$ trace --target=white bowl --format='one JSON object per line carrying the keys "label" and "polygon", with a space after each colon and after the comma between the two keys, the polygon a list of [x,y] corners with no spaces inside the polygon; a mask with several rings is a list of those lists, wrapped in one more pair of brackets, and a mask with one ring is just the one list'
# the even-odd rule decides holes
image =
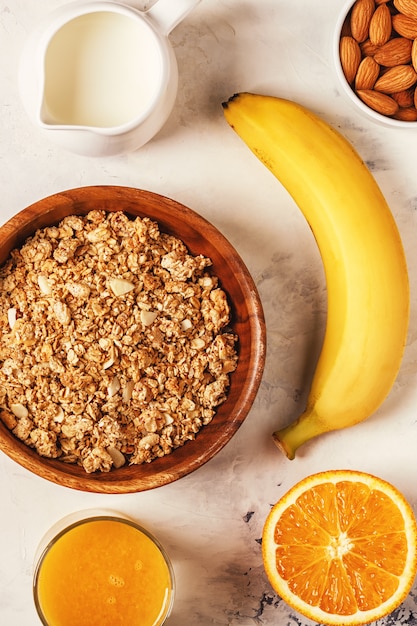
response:
{"label": "white bowl", "polygon": [[337,79],[344,95],[349,102],[366,117],[373,121],[391,128],[409,129],[417,129],[417,121],[404,121],[385,116],[375,111],[368,106],[357,96],[345,77],[342,67],[340,58],[339,49],[342,27],[349,12],[355,3],[354,1],[348,0],[343,6],[340,12],[335,26],[332,44],[332,52]]}

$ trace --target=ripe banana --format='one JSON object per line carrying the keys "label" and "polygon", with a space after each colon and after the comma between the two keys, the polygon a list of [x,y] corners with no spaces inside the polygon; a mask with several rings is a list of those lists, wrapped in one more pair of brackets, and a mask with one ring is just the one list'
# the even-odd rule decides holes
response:
{"label": "ripe banana", "polygon": [[274,442],[292,460],[299,445],[320,434],[353,425],[369,417],[380,405],[389,393],[399,370],[406,339],[409,314],[409,287],[406,261],[399,233],[390,210],[374,178],[350,143],[333,128],[313,113],[296,103],[283,99],[241,92],[223,104],[225,119],[254,153],[285,187],[297,204],[311,227],[319,248],[325,270],[328,304],[326,330],[323,345],[314,375],[305,411],[294,423],[273,433]]}

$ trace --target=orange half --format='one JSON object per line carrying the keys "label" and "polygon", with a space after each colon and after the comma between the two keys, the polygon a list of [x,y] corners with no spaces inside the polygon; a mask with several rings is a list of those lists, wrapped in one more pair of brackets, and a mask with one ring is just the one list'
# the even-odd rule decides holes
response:
{"label": "orange half", "polygon": [[307,477],[297,484],[273,506],[265,523],[262,541],[262,551],[265,570],[273,588],[289,605],[310,619],[328,625],[349,626],[367,624],[392,612],[407,596],[413,584],[417,569],[417,525],[412,509],[401,493],[393,486],[381,479],[365,473],[347,470],[326,471]]}

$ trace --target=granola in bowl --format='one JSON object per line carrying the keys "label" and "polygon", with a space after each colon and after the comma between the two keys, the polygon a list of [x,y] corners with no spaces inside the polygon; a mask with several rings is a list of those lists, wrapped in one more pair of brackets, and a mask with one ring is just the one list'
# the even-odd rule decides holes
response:
{"label": "granola in bowl", "polygon": [[212,260],[202,255],[192,256],[180,238],[160,231],[158,223],[147,217],[130,219],[124,213],[93,210],[86,215],[68,215],[56,225],[40,229],[19,248],[14,249],[0,271],[0,420],[22,441],[43,456],[82,466],[89,473],[148,462],[168,454],[192,438],[213,419],[216,409],[227,397],[230,375],[237,367],[237,336],[229,329],[230,309],[226,295],[217,278],[208,271]]}

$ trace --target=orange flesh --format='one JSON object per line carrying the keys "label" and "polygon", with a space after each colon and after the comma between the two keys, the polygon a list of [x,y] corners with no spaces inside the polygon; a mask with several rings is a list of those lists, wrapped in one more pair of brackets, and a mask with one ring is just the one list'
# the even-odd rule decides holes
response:
{"label": "orange flesh", "polygon": [[372,490],[362,483],[343,481],[337,484],[325,483],[305,491],[297,500],[284,511],[275,528],[276,558],[276,567],[280,577],[288,583],[290,590],[308,604],[316,606],[329,613],[348,616],[360,611],[373,609],[392,596],[399,584],[399,578],[404,570],[407,556],[407,543],[403,518],[394,503],[382,491]]}
{"label": "orange flesh", "polygon": [[90,626],[95,623],[104,626],[119,626],[128,624],[132,626],[153,626],[161,623],[168,607],[172,583],[169,570],[163,555],[149,537],[133,526],[123,522],[102,519],[91,521],[74,527],[56,541],[43,560],[38,575],[38,601],[49,626]]}

